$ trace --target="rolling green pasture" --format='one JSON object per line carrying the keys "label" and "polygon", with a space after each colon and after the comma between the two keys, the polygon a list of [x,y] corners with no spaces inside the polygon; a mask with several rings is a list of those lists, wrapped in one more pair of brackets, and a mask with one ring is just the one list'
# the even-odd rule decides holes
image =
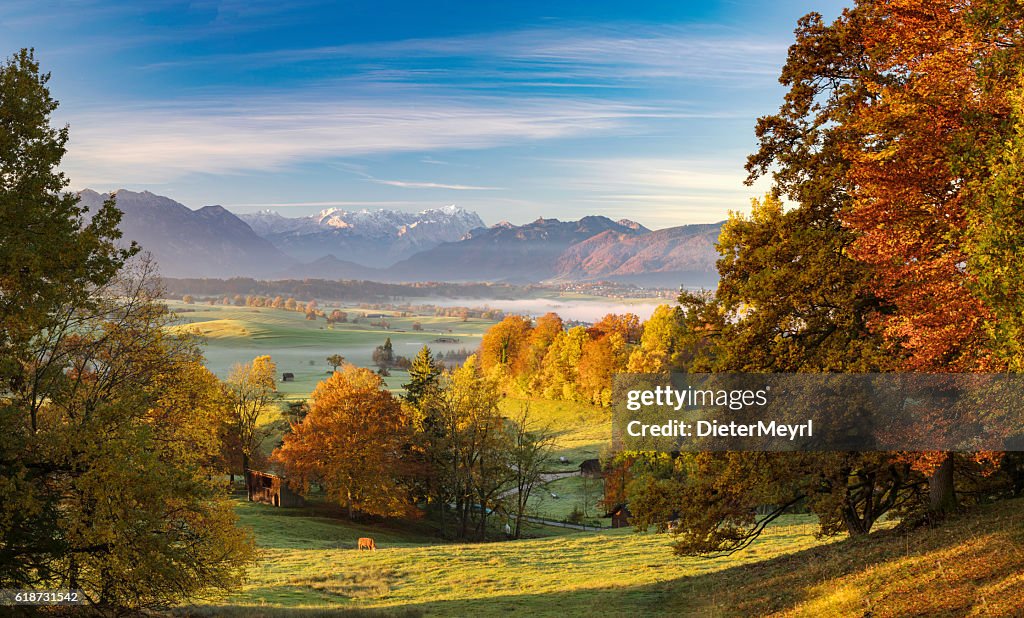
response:
{"label": "rolling green pasture", "polygon": [[[784,525],[774,526],[752,550],[725,561],[674,558],[667,535],[639,534],[627,529],[481,544],[444,542],[423,534],[423,529],[415,525],[360,525],[308,514],[305,509],[281,509],[243,502],[239,504],[240,523],[252,527],[264,555],[249,583],[235,593],[209,600],[209,607],[195,610],[218,615],[224,612],[250,613],[256,608],[321,609],[412,609],[425,615],[490,615],[518,611],[536,615],[584,616],[599,613],[618,615],[628,612],[662,613],[684,579],[699,577],[821,544],[813,537],[813,522],[807,517],[791,517]],[[355,551],[357,537],[372,536],[380,549],[376,552]]]}
{"label": "rolling green pasture", "polygon": [[[241,524],[252,527],[263,554],[248,583],[232,593],[207,599],[204,604],[180,609],[178,614],[205,616],[491,616],[513,614],[534,616],[788,616],[814,618],[822,616],[1020,616],[1024,601],[1024,505],[1021,499],[978,507],[936,528],[900,531],[887,526],[863,539],[820,540],[815,537],[816,526],[811,516],[790,516],[770,527],[751,548],[721,559],[678,557],[671,552],[672,536],[621,529],[491,543],[448,543],[429,536],[422,524],[353,524],[304,509],[282,509],[239,502]],[[360,552],[353,548],[359,536],[374,537],[380,551]]]}
{"label": "rolling green pasture", "polygon": [[[305,399],[331,369],[325,359],[336,352],[358,366],[372,367],[372,351],[390,337],[396,354],[412,358],[424,344],[436,352],[478,347],[481,336],[494,322],[485,320],[427,316],[399,317],[391,312],[369,311],[389,315],[390,329],[372,326],[369,320],[328,326],[325,320],[308,321],[302,313],[280,309],[197,304],[191,305],[169,300],[167,305],[177,313],[179,325],[174,328],[196,331],[203,337],[207,366],[219,376],[226,377],[233,365],[250,361],[256,356],[269,354],[277,364],[279,375],[287,371],[296,375],[293,382],[279,382],[278,388],[287,399]],[[404,372],[394,371],[386,381],[390,389],[398,389],[408,376]],[[348,312],[350,318],[361,314],[363,310],[337,305],[322,306],[328,313],[335,308]],[[438,337],[455,337],[459,343],[433,343]],[[412,331],[412,324],[417,321],[422,324],[424,331]]]}
{"label": "rolling green pasture", "polygon": [[603,518],[604,512],[598,505],[603,495],[603,480],[574,475],[553,480],[534,490],[528,502],[528,513],[533,516],[556,521],[567,521],[574,510],[578,510],[584,517],[583,523],[590,525],[610,526],[610,519]]}
{"label": "rolling green pasture", "polygon": [[[749,549],[721,559],[675,557],[670,536],[623,529],[584,532],[530,525],[527,540],[486,543],[454,543],[441,540],[429,522],[352,523],[338,516],[337,509],[315,504],[301,509],[284,509],[238,501],[239,523],[252,529],[262,554],[247,583],[237,590],[179,610],[177,614],[204,616],[454,616],[519,614],[562,617],[604,615],[782,616],[1021,615],[1024,596],[1024,502],[1016,500],[979,508],[940,528],[903,532],[882,529],[866,538],[834,541],[816,538],[816,524],[811,516],[791,516],[776,523]],[[280,385],[288,397],[305,397],[327,373],[327,356],[339,352],[358,365],[369,366],[372,349],[391,336],[396,353],[411,356],[421,346],[442,335],[461,339],[447,348],[475,348],[489,322],[451,318],[391,318],[391,331],[363,324],[343,324],[329,330],[323,321],[309,322],[301,314],[277,309],[170,304],[181,310],[182,328],[195,328],[205,336],[208,366],[223,377],[233,364],[267,353],[298,379]],[[577,470],[582,460],[599,456],[611,433],[608,410],[570,402],[506,399],[501,409],[511,417],[528,405],[533,423],[549,426],[556,435],[551,475]],[[558,476],[537,490],[530,511],[545,518],[563,519],[586,503],[589,516],[601,493],[600,480],[586,485],[579,476]],[[375,538],[379,552],[357,552],[353,547],[360,536]],[[387,384],[398,389],[407,374],[397,372]],[[419,320],[427,331],[412,332],[412,321]]]}
{"label": "rolling green pasture", "polygon": [[[610,442],[611,432],[611,419],[609,409],[574,402],[507,398],[501,401],[501,409],[508,416],[518,416],[524,407],[528,408],[530,421],[534,426],[550,428],[554,434],[553,458],[547,471],[553,473],[578,472],[581,461],[599,457]],[[584,513],[588,524],[610,525],[610,520],[599,518],[603,514],[595,507],[603,494],[603,481],[599,479],[584,479],[578,475],[557,479],[538,487],[532,495],[528,505],[530,515],[564,522],[575,508]],[[564,465],[558,461],[563,456],[568,460]],[[551,492],[559,496],[553,499]]]}

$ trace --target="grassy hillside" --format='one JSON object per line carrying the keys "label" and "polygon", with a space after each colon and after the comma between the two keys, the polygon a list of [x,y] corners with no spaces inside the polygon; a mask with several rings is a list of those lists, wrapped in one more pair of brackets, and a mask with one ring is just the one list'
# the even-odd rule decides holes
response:
{"label": "grassy hillside", "polygon": [[611,422],[610,409],[572,402],[537,399],[526,399],[508,398],[501,401],[500,406],[503,413],[511,417],[517,417],[524,406],[528,407],[531,421],[537,426],[547,426],[554,432],[556,440],[555,457],[565,456],[569,463],[563,464],[553,462],[550,470],[554,472],[578,470],[580,464],[583,460],[598,457],[602,446],[611,443]]}
{"label": "grassy hillside", "polygon": [[814,617],[827,615],[887,617],[906,616],[1024,616],[1024,498],[980,507],[940,527],[903,533],[894,530],[877,533],[866,539],[850,540],[801,552],[745,568],[730,570],[713,579],[716,590],[727,590],[732,609],[727,613],[705,601],[692,606],[708,613]]}
{"label": "grassy hillside", "polygon": [[[555,437],[555,445],[548,471],[554,473],[578,472],[580,463],[587,459],[598,458],[603,447],[610,443],[611,421],[609,409],[573,402],[537,399],[533,400],[508,398],[501,401],[501,409],[507,415],[516,417],[524,407],[528,405],[530,417],[535,426],[550,427]],[[528,504],[529,514],[547,519],[566,520],[575,508],[586,515],[587,524],[610,525],[609,519],[599,519],[604,513],[596,506],[603,496],[603,479],[583,479],[579,475],[553,480],[535,489]],[[566,457],[567,463],[560,463],[559,457]]]}
{"label": "grassy hillside", "polygon": [[[305,609],[313,615],[332,615],[350,610],[381,609],[419,615],[498,615],[516,611],[530,615],[565,616],[615,615],[778,616],[1019,616],[1024,609],[1024,501],[1018,500],[980,508],[940,528],[903,533],[884,530],[865,539],[824,543],[814,538],[814,523],[804,516],[771,527],[751,549],[724,559],[675,558],[670,552],[668,536],[620,530],[490,544],[444,544],[419,535],[416,530],[361,526],[258,505],[242,505],[243,522],[254,527],[265,556],[249,584],[237,593],[188,611],[205,614],[259,615],[258,607],[275,616],[274,608]],[[374,536],[381,549],[375,553],[352,550],[357,536]]]}
{"label": "grassy hillside", "polygon": [[[352,525],[342,521],[304,515],[299,511],[242,503],[240,508],[243,524],[252,526],[265,556],[246,589],[213,603],[218,613],[230,607],[343,608],[415,608],[429,615],[489,615],[517,610],[543,615],[566,614],[587,616],[602,608],[623,612],[632,607],[655,612],[663,595],[648,588],[669,582],[684,574],[695,576],[817,545],[809,518],[793,518],[788,525],[773,527],[755,549],[728,561],[689,560],[682,562],[672,556],[666,535],[636,534],[626,530],[574,534],[519,541],[482,544],[455,544],[417,535],[421,530]],[[353,549],[359,536],[374,536],[381,550],[361,553]]]}

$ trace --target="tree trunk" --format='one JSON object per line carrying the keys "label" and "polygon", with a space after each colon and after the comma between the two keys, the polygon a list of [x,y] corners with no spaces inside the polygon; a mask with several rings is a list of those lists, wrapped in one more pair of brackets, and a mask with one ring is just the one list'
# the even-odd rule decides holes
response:
{"label": "tree trunk", "polygon": [[440,526],[442,538],[443,537],[447,538],[446,521],[446,515],[447,505],[446,501],[444,497],[441,497],[437,500],[440,507]]}
{"label": "tree trunk", "polygon": [[78,579],[79,573],[78,562],[76,559],[75,555],[71,555],[69,561],[69,566],[68,570],[69,574],[68,581],[68,590],[78,590]]}
{"label": "tree trunk", "polygon": [[464,500],[463,505],[462,505],[460,538],[464,539],[468,538],[469,523],[471,504],[471,500]]}
{"label": "tree trunk", "polygon": [[929,511],[933,514],[947,514],[956,508],[957,502],[955,491],[953,454],[946,452],[942,462],[935,470],[929,479]]}
{"label": "tree trunk", "polygon": [[853,506],[847,506],[843,512],[843,520],[848,533],[851,537],[865,535],[870,531],[873,522],[869,521],[865,518],[860,517]]}

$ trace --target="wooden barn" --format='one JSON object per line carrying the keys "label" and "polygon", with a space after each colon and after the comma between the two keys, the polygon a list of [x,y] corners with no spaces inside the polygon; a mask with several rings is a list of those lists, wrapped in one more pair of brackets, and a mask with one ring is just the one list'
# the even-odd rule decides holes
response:
{"label": "wooden barn", "polygon": [[285,479],[275,474],[253,470],[246,470],[245,475],[248,500],[269,504],[279,507],[300,507],[305,505],[304,499],[289,488]]}
{"label": "wooden barn", "polygon": [[602,468],[599,459],[596,458],[592,459],[587,459],[582,462],[579,467],[581,476],[589,478],[598,478],[602,477]]}
{"label": "wooden barn", "polygon": [[629,527],[631,524],[630,519],[631,521],[632,514],[627,506],[629,505],[621,504],[612,509],[609,515],[610,515],[612,521],[611,526],[613,528],[618,528]]}
{"label": "wooden barn", "polygon": [[285,372],[282,376],[282,381],[285,382],[294,381],[294,373],[289,372]]}

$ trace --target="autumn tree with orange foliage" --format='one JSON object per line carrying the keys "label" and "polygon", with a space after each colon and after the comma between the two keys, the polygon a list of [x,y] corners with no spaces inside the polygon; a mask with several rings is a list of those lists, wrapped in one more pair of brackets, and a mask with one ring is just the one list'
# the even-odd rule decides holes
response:
{"label": "autumn tree with orange foliage", "polygon": [[591,327],[596,336],[605,335],[618,334],[626,344],[635,344],[639,343],[643,332],[643,326],[641,321],[637,315],[632,313],[626,313],[622,314],[607,314],[600,320]]}
{"label": "autumn tree with orange foliage", "polygon": [[622,370],[628,359],[627,343],[619,332],[612,332],[586,341],[583,345],[577,371],[578,388],[582,397],[589,403],[604,406],[611,405],[612,385],[614,375]]}
{"label": "autumn tree with orange foliage", "polygon": [[[1018,97],[1024,33],[1024,6],[1002,2],[885,0],[858,3],[829,25],[816,13],[801,19],[780,80],[789,89],[778,113],[758,120],[759,150],[747,161],[751,179],[771,174],[774,194],[755,204],[751,217],[732,216],[719,239],[721,284],[710,305],[684,294],[682,341],[695,339],[694,325],[704,328],[704,349],[690,365],[704,371],[855,371],[995,372],[1020,369],[1021,281],[1024,247],[1020,231],[1024,154]],[[683,490],[675,496],[684,524],[678,552],[711,554],[745,547],[769,518],[755,516],[754,506],[801,500],[822,519],[822,532],[864,533],[886,509],[944,514],[957,504],[956,483],[994,472],[998,454],[899,453],[825,454],[707,453],[685,458],[679,478],[661,480]],[[638,350],[631,366],[658,366]],[[783,209],[782,196],[796,205]],[[636,505],[661,503],[635,499]]]}
{"label": "autumn tree with orange foliage", "polygon": [[521,353],[524,349],[532,327],[530,320],[524,317],[513,315],[505,318],[486,332],[482,339],[480,347],[480,361],[482,369],[486,372],[492,371],[495,367],[509,368],[515,365]]}
{"label": "autumn tree with orange foliage", "polygon": [[[999,309],[979,292],[979,276],[990,279],[1004,271],[996,259],[977,261],[971,254],[978,247],[971,234],[989,235],[1005,222],[988,219],[983,227],[971,227],[976,209],[989,202],[992,173],[988,159],[1004,150],[1012,111],[1011,94],[1018,89],[1024,8],[1006,3],[952,1],[888,0],[873,3],[861,35],[874,70],[862,74],[862,83],[873,95],[857,104],[845,124],[858,139],[847,142],[843,149],[850,162],[848,176],[852,199],[843,221],[857,234],[850,255],[872,267],[874,292],[894,309],[874,315],[874,322],[890,347],[903,357],[901,370],[925,372],[1003,372],[1013,362],[992,342]],[[954,453],[922,453],[907,456],[916,468],[930,475],[930,509],[938,514],[955,508]],[[995,461],[995,454],[983,453],[974,459]]]}
{"label": "autumn tree with orange foliage", "polygon": [[524,386],[531,391],[539,387],[536,381],[531,381],[529,377],[538,376],[543,367],[543,362],[548,349],[555,339],[564,329],[563,321],[557,314],[550,312],[537,319],[528,339],[525,350],[519,355],[516,366],[512,369],[516,376],[526,376],[527,380]]}
{"label": "autumn tree with orange foliage", "polygon": [[[556,313],[549,313],[537,319],[535,324],[522,316],[509,316],[489,329],[483,336],[480,352],[480,365],[487,374],[498,379],[504,389],[529,397],[535,396],[588,403],[604,406],[610,405],[613,374],[625,371],[631,353],[640,343],[644,328],[636,314],[607,315],[592,327],[575,326],[567,331],[561,318]],[[654,351],[672,343],[672,338],[661,338],[669,343],[659,343],[659,337],[670,331],[679,312],[666,305],[658,308],[645,353],[658,359],[661,367],[667,363],[667,354],[656,355]]]}
{"label": "autumn tree with orange foliage", "polygon": [[344,507],[350,518],[360,514],[392,517],[413,516],[416,512],[410,494],[404,454],[411,440],[413,430],[411,420],[399,401],[385,389],[382,379],[368,369],[346,365],[315,387],[310,410],[302,422],[294,425],[272,457],[283,465],[293,485],[303,494],[309,491],[311,483],[321,484],[328,495]]}

